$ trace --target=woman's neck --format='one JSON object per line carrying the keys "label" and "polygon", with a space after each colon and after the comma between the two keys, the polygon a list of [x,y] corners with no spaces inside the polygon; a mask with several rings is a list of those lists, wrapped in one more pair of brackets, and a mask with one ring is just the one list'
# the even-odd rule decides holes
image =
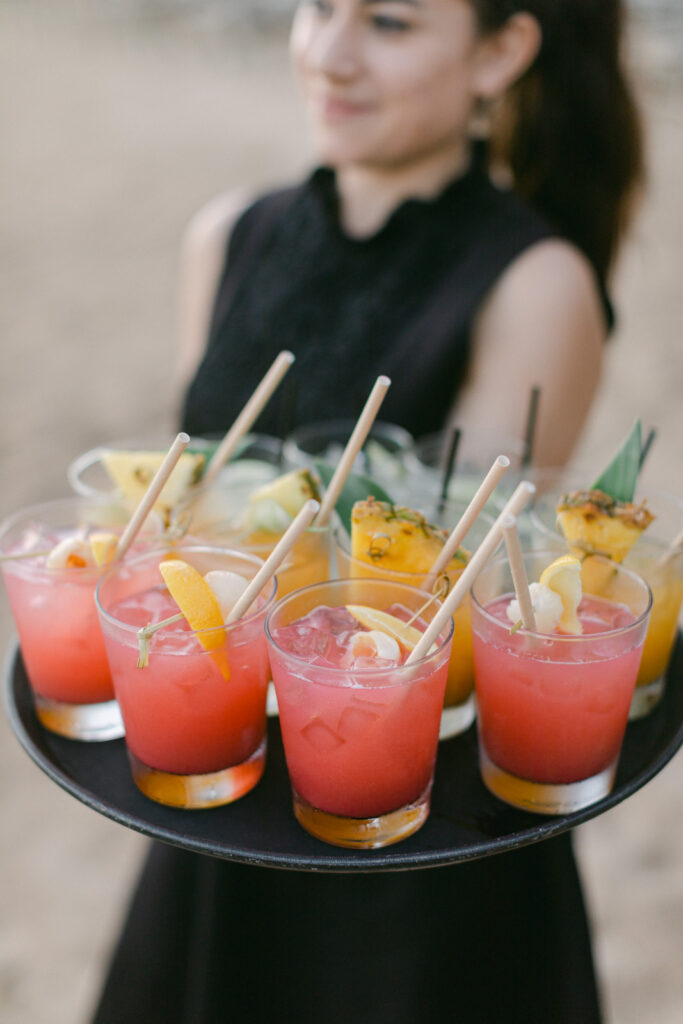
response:
{"label": "woman's neck", "polygon": [[412,163],[408,166],[379,167],[370,165],[349,165],[336,168],[336,176],[341,225],[347,234],[355,238],[369,237],[377,232],[401,203],[410,198],[431,199],[438,195],[449,182],[466,171],[470,161],[469,144],[463,143],[457,148],[431,155],[418,163]]}

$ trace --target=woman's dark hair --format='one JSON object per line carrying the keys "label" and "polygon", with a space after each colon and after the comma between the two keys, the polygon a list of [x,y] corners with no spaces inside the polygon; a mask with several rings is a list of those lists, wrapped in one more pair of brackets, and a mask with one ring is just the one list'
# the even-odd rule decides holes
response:
{"label": "woman's dark hair", "polygon": [[523,11],[535,16],[541,28],[543,40],[537,59],[504,99],[499,114],[495,115],[491,140],[491,160],[503,160],[512,173],[515,188],[587,255],[603,280],[610,269],[644,177],[641,130],[638,113],[621,65],[621,42],[624,14],[622,0],[471,0],[482,32],[496,31],[510,16]]}

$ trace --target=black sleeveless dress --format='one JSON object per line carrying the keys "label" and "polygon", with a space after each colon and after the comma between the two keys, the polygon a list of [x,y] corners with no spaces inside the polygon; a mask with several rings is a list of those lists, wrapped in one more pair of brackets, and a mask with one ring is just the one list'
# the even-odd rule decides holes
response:
{"label": "black sleeveless dress", "polygon": [[[508,264],[528,246],[552,234],[546,223],[513,195],[496,190],[477,167],[452,183],[436,201],[411,200],[400,206],[376,235],[364,240],[352,240],[339,229],[333,172],[321,168],[303,186],[269,195],[255,204],[235,227],[215,309],[206,354],[186,397],[182,427],[193,434],[227,430],[279,350],[290,348],[298,358],[286,381],[297,380],[299,402],[294,419],[303,422],[351,416],[361,407],[379,373],[390,375],[393,383],[382,406],[381,419],[401,424],[416,437],[440,429],[467,365],[470,326],[487,293]],[[281,394],[268,404],[255,429],[277,434],[281,425]]]}
{"label": "black sleeveless dress", "polygon": [[[94,1024],[208,1024],[295,1021],[299,1024],[423,1024],[451,1019],[467,1024],[595,1024],[600,1019],[587,920],[569,834],[521,850],[447,868],[369,875],[310,874],[232,864],[154,844],[112,963]],[[495,189],[476,166],[435,200],[403,203],[379,233],[366,241],[350,241],[338,227],[333,175],[322,169],[300,187],[266,196],[247,211],[234,230],[218,295],[206,356],[187,394],[182,427],[201,435],[226,430],[279,350],[289,347],[297,356],[299,422],[354,415],[379,372],[394,379],[381,414],[419,435],[440,428],[466,367],[471,323],[488,290],[516,255],[553,232],[540,218],[511,195]],[[256,429],[277,433],[283,414],[274,400],[262,415]]]}

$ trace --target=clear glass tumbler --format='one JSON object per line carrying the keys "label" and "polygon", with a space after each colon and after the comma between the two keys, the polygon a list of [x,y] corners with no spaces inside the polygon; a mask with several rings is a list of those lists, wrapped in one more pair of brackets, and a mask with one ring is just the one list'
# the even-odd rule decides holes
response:
{"label": "clear glass tumbler", "polygon": [[[232,802],[251,790],[262,776],[266,757],[266,727],[265,704],[269,670],[264,628],[265,617],[275,600],[276,582],[271,580],[254,608],[232,625],[199,632],[190,628],[162,581],[158,563],[166,556],[165,551],[147,553],[111,570],[97,587],[96,600],[116,693],[126,729],[126,741],[134,782],[145,795],[158,802],[181,808],[205,808]],[[251,580],[263,563],[247,553],[203,546],[180,546],[173,549],[173,557],[186,561],[203,575],[210,570],[229,570]],[[139,630],[145,626],[175,619],[154,632],[141,652]]]}
{"label": "clear glass tumbler", "polygon": [[[580,635],[542,634],[519,629],[506,617],[506,607],[515,594],[507,558],[488,564],[472,588],[472,620],[478,717],[480,771],[486,787],[508,804],[543,814],[566,814],[592,804],[608,794],[612,788],[643,649],[651,605],[651,592],[639,576],[605,558],[587,557],[581,568],[583,597],[578,609],[584,632]],[[537,580],[556,552],[535,552],[525,556],[527,577]]]}
{"label": "clear glass tumbler", "polygon": [[[683,597],[683,550],[672,551],[670,546],[673,539],[683,528],[683,499],[657,489],[635,495],[637,503],[646,498],[648,507],[655,517],[624,558],[623,564],[644,578],[651,588],[653,601],[649,627],[630,714],[631,719],[643,717],[657,706],[664,691],[667,669],[675,642]],[[563,492],[579,488],[575,473],[560,486],[548,471],[544,471],[543,480],[544,486],[529,515],[532,541],[535,547],[557,548],[557,553],[567,549],[567,543],[556,525],[556,507]]]}
{"label": "clear glass tumbler", "polygon": [[[367,476],[381,486],[395,500],[403,500],[400,496],[408,483],[414,442],[412,435],[406,430],[398,425],[376,420],[373,424],[362,450],[357,457],[353,468],[354,472]],[[309,467],[315,464],[315,460],[322,460],[336,466],[356,424],[353,419],[337,419],[306,424],[293,431],[284,441],[283,454],[287,464],[293,468]]]}
{"label": "clear glass tumbler", "polygon": [[[453,617],[454,630],[440,731],[441,738],[445,739],[463,732],[473,723],[476,713],[469,595],[458,607]],[[351,542],[345,530],[339,526],[335,532],[335,550],[338,572],[341,577],[388,579],[423,590],[428,586],[426,574],[388,570],[369,556],[365,560],[351,555]],[[493,523],[493,519],[482,511],[464,541],[465,546],[475,549]],[[428,592],[443,597],[450,590],[462,573],[462,569],[440,575]],[[466,506],[449,502],[442,510],[441,523],[447,528],[452,529],[462,516]]]}
{"label": "clear glass tumbler", "polygon": [[[86,541],[92,533],[102,531],[120,534],[130,518],[130,510],[111,499],[74,497],[33,505],[8,518],[0,527],[0,560],[38,718],[51,731],[70,738],[90,741],[114,739],[123,735],[123,725],[112,682],[94,600],[95,588],[108,566],[87,565],[51,568],[47,557],[58,544],[70,538]],[[160,544],[164,524],[155,513],[150,513],[131,551]]]}
{"label": "clear glass tumbler", "polygon": [[346,606],[362,605],[407,619],[421,612],[415,626],[423,630],[440,605],[424,608],[425,592],[392,581],[356,579],[317,584],[295,592],[277,602],[266,622],[272,672],[279,705],[282,736],[293,793],[294,814],[301,825],[314,836],[333,845],[356,848],[375,848],[397,842],[419,830],[428,815],[452,633],[450,622],[428,655],[412,665],[379,662],[361,657],[348,660],[341,647],[355,627]]}

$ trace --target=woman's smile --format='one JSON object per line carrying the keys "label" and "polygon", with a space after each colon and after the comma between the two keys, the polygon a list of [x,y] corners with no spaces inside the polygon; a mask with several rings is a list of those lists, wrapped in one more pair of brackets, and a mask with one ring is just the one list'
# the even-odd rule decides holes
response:
{"label": "woman's smile", "polygon": [[314,102],[322,119],[328,121],[342,121],[365,115],[372,111],[372,104],[349,99],[331,94],[321,93],[315,97]]}
{"label": "woman's smile", "polygon": [[291,37],[292,58],[308,105],[315,150],[320,161],[335,167],[394,167],[408,165],[438,151],[452,150],[451,165],[459,167],[474,91],[474,80],[479,59],[479,40],[472,8],[463,0],[319,0],[299,5]]}

